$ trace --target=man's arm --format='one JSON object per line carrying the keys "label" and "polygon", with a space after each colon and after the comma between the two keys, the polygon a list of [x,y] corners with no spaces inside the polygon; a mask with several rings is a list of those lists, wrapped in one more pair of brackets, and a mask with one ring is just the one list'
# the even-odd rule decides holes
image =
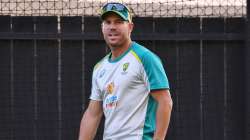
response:
{"label": "man's arm", "polygon": [[103,114],[102,106],[101,103],[102,103],[101,101],[97,101],[91,100],[88,107],[83,116],[81,121],[80,128],[79,136],[79,140],[93,140],[95,136],[97,129]]}
{"label": "man's arm", "polygon": [[156,115],[156,131],[155,131],[153,140],[164,140],[166,135],[170,120],[171,112],[173,103],[171,97],[169,90],[165,90],[165,89],[163,90],[157,90],[151,91],[151,94],[153,98],[157,101],[158,105]]}

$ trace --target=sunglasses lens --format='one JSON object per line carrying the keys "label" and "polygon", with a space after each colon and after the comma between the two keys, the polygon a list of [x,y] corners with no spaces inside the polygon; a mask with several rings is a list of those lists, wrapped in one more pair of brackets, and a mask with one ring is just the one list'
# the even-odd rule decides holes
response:
{"label": "sunglasses lens", "polygon": [[112,9],[113,5],[111,4],[109,4],[105,7],[104,8],[105,11],[110,10]]}
{"label": "sunglasses lens", "polygon": [[125,7],[124,6],[120,4],[116,4],[116,6],[115,6],[118,11],[120,11],[124,10]]}

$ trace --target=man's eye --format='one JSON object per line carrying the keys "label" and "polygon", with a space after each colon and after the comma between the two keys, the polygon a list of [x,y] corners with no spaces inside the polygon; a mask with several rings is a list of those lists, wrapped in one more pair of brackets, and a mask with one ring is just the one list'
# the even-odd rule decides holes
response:
{"label": "man's eye", "polygon": [[102,22],[106,25],[111,23],[108,21]]}
{"label": "man's eye", "polygon": [[118,21],[115,22],[119,24],[123,23],[123,21],[122,20],[118,20]]}

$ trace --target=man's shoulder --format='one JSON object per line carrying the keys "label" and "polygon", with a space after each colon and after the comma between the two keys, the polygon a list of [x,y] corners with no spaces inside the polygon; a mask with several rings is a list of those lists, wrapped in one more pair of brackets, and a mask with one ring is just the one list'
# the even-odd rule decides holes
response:
{"label": "man's shoulder", "polygon": [[132,49],[136,54],[142,56],[145,52],[149,52],[151,51],[144,46],[134,41],[132,45]]}
{"label": "man's shoulder", "polygon": [[144,46],[136,42],[133,42],[132,49],[132,51],[134,54],[135,55],[141,60],[145,57],[143,56],[146,55],[146,54],[152,52]]}
{"label": "man's shoulder", "polygon": [[139,44],[140,43],[133,42],[133,44],[132,51],[139,57],[142,62],[148,59],[156,58],[158,59],[159,57],[153,52],[144,46]]}

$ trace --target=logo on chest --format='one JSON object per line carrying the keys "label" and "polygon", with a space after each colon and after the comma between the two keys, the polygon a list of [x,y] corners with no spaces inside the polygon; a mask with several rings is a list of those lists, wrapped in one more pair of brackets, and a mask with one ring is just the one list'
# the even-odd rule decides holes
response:
{"label": "logo on chest", "polygon": [[122,69],[123,70],[121,74],[124,75],[128,73],[129,64],[131,63],[128,62],[126,63],[124,63]]}
{"label": "logo on chest", "polygon": [[108,94],[112,94],[114,90],[114,82],[110,82],[112,83],[108,84],[106,89]]}

